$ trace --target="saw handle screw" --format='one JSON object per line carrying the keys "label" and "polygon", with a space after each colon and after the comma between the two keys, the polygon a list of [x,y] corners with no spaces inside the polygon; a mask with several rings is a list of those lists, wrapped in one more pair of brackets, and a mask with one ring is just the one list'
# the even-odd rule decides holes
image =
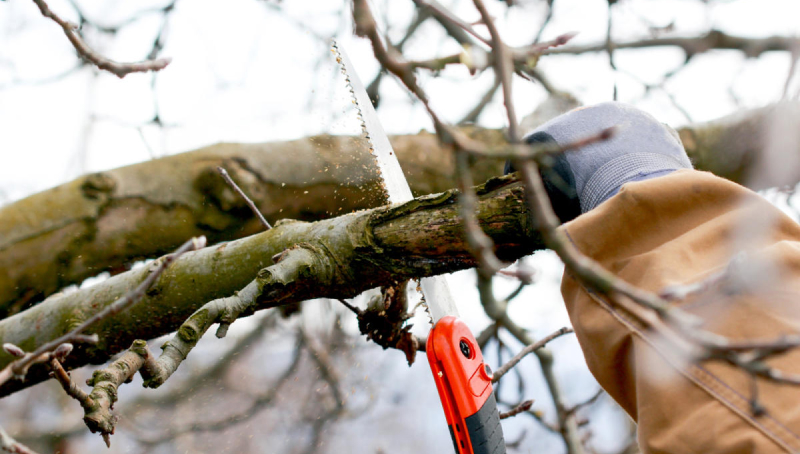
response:
{"label": "saw handle screw", "polygon": [[472,357],[472,352],[469,344],[466,340],[462,339],[459,344],[462,354],[468,359]]}

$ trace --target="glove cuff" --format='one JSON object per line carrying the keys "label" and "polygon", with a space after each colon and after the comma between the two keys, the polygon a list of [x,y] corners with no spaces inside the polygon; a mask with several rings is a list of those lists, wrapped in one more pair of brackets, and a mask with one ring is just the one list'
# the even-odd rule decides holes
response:
{"label": "glove cuff", "polygon": [[602,165],[590,178],[579,197],[582,213],[590,211],[615,194],[622,185],[630,181],[644,179],[649,175],[657,173],[661,175],[666,171],[671,171],[692,167],[672,156],[654,153],[629,153],[620,156]]}

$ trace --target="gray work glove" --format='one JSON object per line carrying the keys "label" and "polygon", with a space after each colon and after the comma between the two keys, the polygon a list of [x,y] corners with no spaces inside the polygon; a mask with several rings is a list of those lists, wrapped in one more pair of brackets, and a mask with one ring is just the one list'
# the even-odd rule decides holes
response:
{"label": "gray work glove", "polygon": [[[542,178],[556,213],[562,222],[566,222],[596,207],[619,191],[623,184],[664,175],[678,169],[692,169],[691,164],[676,132],[650,115],[632,106],[617,102],[607,102],[601,104],[575,109],[540,126],[524,139],[530,144],[554,142],[562,146],[598,133],[607,128],[616,126],[615,134],[608,140],[597,142],[579,149],[554,156],[552,167],[541,169]],[[506,165],[506,175],[515,170],[510,160]]]}

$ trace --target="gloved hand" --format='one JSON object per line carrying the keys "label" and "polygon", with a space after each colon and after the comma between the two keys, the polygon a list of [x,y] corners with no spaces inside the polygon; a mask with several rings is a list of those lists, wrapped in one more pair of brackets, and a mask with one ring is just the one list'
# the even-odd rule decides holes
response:
{"label": "gloved hand", "polygon": [[[691,169],[692,165],[688,158],[676,131],[635,107],[620,102],[608,102],[592,106],[577,108],[542,125],[524,139],[531,144],[554,142],[562,146],[598,133],[607,128],[616,126],[615,134],[608,140],[597,142],[579,149],[553,156],[553,166],[541,169],[543,181],[556,213],[562,222],[566,222],[596,207],[619,191],[620,187],[627,182],[644,180],[664,175],[678,169]],[[516,171],[510,161],[506,165],[506,174]]]}

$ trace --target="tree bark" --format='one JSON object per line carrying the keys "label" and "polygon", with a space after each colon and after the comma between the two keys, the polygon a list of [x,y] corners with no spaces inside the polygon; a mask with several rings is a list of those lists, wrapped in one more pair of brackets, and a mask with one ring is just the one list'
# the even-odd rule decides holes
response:
{"label": "tree bark", "polygon": [[[88,331],[99,334],[100,341],[95,345],[77,345],[65,363],[66,369],[105,362],[114,354],[130,346],[134,339],[150,339],[173,331],[190,315],[208,301],[233,294],[255,279],[259,285],[258,309],[288,304],[319,297],[350,298],[372,287],[394,284],[405,279],[442,274],[472,267],[476,264],[462,233],[455,191],[420,197],[407,203],[357,212],[317,222],[283,221],[268,231],[184,255],[169,267],[142,301],[123,313],[100,322]],[[144,279],[151,267],[141,267],[118,275],[89,288],[54,295],[34,307],[0,321],[0,340],[13,343],[28,351],[69,331],[91,315],[112,303]],[[495,242],[497,255],[502,259],[510,261],[529,254],[543,246],[530,222],[521,184],[510,176],[490,180],[478,188],[479,201],[477,215],[482,228]],[[0,387],[0,397],[47,379],[47,368],[39,364],[31,368],[24,382],[12,380]],[[273,256],[290,257],[295,249],[303,249],[303,255],[273,263]],[[14,359],[7,355],[0,358],[0,369]]]}
{"label": "tree bark", "polygon": [[[0,318],[21,311],[66,286],[80,282],[103,271],[120,272],[136,260],[166,253],[191,236],[206,235],[212,243],[255,234],[261,227],[238,196],[223,182],[215,167],[224,166],[270,221],[286,218],[310,221],[382,205],[380,182],[363,138],[318,136],[288,142],[257,144],[220,144],[119,169],[93,174],[0,208]],[[679,131],[688,153],[696,167],[760,190],[764,185],[749,176],[764,148],[764,131],[774,113],[774,106],[742,113],[704,124],[687,127]],[[451,156],[432,134],[422,132],[416,135],[396,136],[391,139],[415,196],[442,191],[454,187]],[[474,178],[480,181],[502,174],[502,162],[483,161],[474,170]],[[472,137],[490,145],[502,143],[502,131],[467,128]],[[788,115],[795,128],[800,122],[797,104],[792,104]]]}
{"label": "tree bark", "polygon": [[[248,236],[262,229],[241,198],[228,187],[215,168],[221,165],[256,203],[262,213],[272,222],[286,218],[311,221],[382,205],[384,201],[380,180],[364,139],[339,136],[317,136],[288,142],[257,144],[218,144],[190,152],[86,176],[0,208],[0,318],[19,312],[67,285],[76,284],[103,271],[120,272],[137,260],[167,253],[191,236],[206,235],[211,243]],[[441,192],[454,186],[450,156],[442,150],[435,135],[421,134],[395,137],[393,143],[415,195]],[[502,162],[485,162],[475,168],[479,182],[502,173]],[[474,135],[487,141],[502,140],[500,132],[475,130]]]}

